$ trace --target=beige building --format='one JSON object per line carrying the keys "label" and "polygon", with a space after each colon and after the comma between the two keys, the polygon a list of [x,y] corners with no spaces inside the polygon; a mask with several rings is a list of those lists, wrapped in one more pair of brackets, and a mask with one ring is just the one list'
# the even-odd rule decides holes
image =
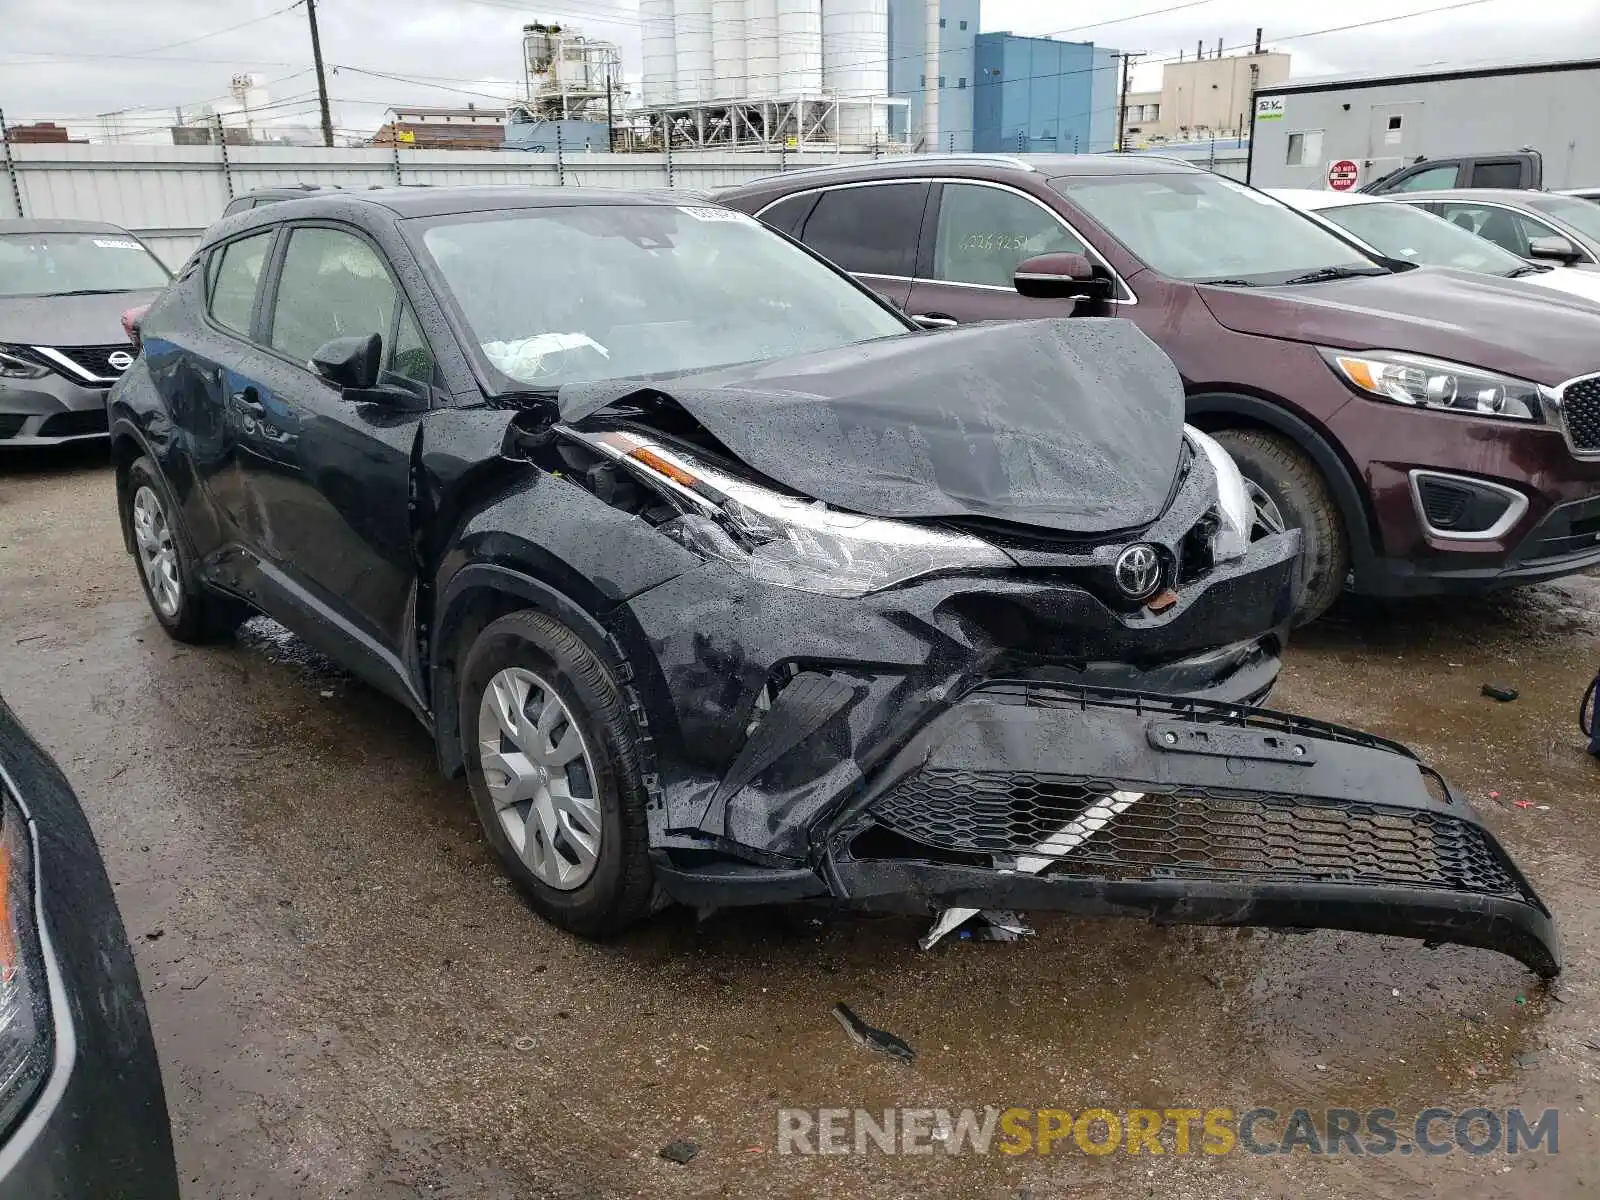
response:
{"label": "beige building", "polygon": [[1130,146],[1142,146],[1205,137],[1212,134],[1234,136],[1248,134],[1251,120],[1251,96],[1254,88],[1287,81],[1290,69],[1290,55],[1283,53],[1269,52],[1165,63],[1162,70],[1162,86],[1159,91],[1129,92],[1126,99],[1126,133]]}

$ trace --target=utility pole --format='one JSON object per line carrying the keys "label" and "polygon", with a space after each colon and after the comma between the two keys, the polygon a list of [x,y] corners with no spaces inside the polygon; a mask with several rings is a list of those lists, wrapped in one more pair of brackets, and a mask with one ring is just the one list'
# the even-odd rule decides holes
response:
{"label": "utility pole", "polygon": [[607,91],[607,106],[608,152],[615,152],[615,145],[613,101],[614,86],[613,77],[613,60],[608,56],[607,65],[606,83]]}
{"label": "utility pole", "polygon": [[322,128],[325,147],[333,148],[333,129],[316,13],[316,0],[306,0],[312,48],[319,95]]}
{"label": "utility pole", "polygon": [[1146,56],[1149,52],[1124,52],[1120,54],[1122,62],[1122,74],[1117,125],[1116,152],[1120,153],[1125,151],[1125,131],[1130,78],[1130,69],[1133,59]]}

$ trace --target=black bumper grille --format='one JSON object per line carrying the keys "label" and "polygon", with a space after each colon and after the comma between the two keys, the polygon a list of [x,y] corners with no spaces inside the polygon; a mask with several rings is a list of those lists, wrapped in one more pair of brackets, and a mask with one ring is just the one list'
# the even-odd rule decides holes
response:
{"label": "black bumper grille", "polygon": [[103,433],[108,432],[108,416],[104,409],[91,409],[59,413],[51,416],[41,423],[38,432],[39,436],[47,438]]}
{"label": "black bumper grille", "polygon": [[1248,877],[1429,887],[1523,897],[1518,881],[1476,824],[1438,812],[1372,804],[1324,803],[1283,795],[1126,785],[1140,795],[1119,812],[1110,796],[1120,785],[1073,776],[927,769],[897,785],[871,806],[876,821],[903,837],[941,851],[972,854],[1039,855],[1053,859],[1069,873],[1117,879]]}
{"label": "black bumper grille", "polygon": [[1575,449],[1582,452],[1600,452],[1600,376],[1568,384],[1562,394],[1562,403],[1570,439]]}
{"label": "black bumper grille", "polygon": [[114,380],[122,374],[124,369],[112,364],[109,360],[113,354],[125,354],[133,358],[133,346],[126,344],[102,346],[58,347],[57,352],[70,360],[80,368],[99,379]]}

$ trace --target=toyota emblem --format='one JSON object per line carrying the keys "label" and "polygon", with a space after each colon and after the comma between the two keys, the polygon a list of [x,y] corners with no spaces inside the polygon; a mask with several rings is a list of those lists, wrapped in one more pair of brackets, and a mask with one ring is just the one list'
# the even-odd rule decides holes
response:
{"label": "toyota emblem", "polygon": [[133,356],[124,350],[118,350],[109,354],[106,360],[109,366],[120,373],[126,371],[135,361]]}
{"label": "toyota emblem", "polygon": [[1155,548],[1147,543],[1136,543],[1125,548],[1117,558],[1114,568],[1115,581],[1120,590],[1131,600],[1143,600],[1155,592],[1161,581],[1161,563]]}

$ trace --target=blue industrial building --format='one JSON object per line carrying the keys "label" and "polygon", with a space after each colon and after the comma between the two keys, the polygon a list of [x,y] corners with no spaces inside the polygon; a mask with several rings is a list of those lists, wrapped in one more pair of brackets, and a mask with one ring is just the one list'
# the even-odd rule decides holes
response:
{"label": "blue industrial building", "polygon": [[[1095,152],[1113,149],[1118,101],[1118,52],[1083,43],[1019,36],[1007,32],[979,33],[980,0],[888,0],[888,93],[909,102],[890,111],[890,137],[917,149],[994,152]],[[939,70],[935,79],[928,79],[926,47],[928,5],[938,5]],[[938,129],[930,143],[923,128],[927,88],[938,87]]]}
{"label": "blue industrial building", "polygon": [[974,56],[976,76],[972,99],[972,149],[983,152],[1103,152],[1114,148],[1118,99],[1118,52],[1086,42],[1069,42],[997,32],[977,36]]}

